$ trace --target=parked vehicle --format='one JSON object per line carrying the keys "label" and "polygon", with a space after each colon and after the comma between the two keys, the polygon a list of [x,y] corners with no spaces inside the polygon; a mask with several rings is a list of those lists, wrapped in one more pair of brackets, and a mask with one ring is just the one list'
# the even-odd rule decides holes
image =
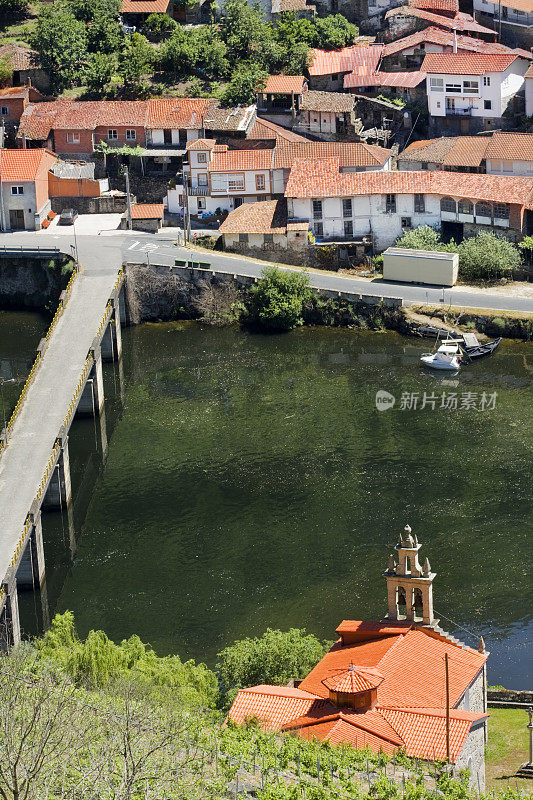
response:
{"label": "parked vehicle", "polygon": [[63,209],[60,215],[59,225],[73,225],[79,213],[74,209]]}

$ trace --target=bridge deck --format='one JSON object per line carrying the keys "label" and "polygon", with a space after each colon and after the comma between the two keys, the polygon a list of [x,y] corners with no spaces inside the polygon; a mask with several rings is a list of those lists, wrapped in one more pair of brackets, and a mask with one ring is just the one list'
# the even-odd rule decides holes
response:
{"label": "bridge deck", "polygon": [[89,245],[81,245],[79,256],[83,269],[76,279],[65,309],[52,334],[46,351],[16,422],[7,447],[0,458],[0,581],[4,578],[22,533],[26,517],[32,504],[51,455],[55,440],[66,416],[90,348],[96,335],[121,265],[120,247],[106,247],[105,259],[91,251]]}

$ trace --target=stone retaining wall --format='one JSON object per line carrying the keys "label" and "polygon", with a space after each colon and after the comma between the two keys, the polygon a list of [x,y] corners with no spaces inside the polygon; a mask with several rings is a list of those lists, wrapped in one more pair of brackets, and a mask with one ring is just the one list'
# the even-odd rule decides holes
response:
{"label": "stone retaining wall", "polygon": [[43,310],[48,306],[56,308],[62,288],[66,285],[69,275],[62,275],[62,268],[69,258],[60,252],[56,255],[15,257],[0,255],[0,307],[4,308],[21,309],[29,308]]}
{"label": "stone retaining wall", "polygon": [[523,690],[506,690],[508,689],[499,690],[489,689],[487,693],[488,703],[489,707],[492,704],[501,706],[504,704],[509,703],[511,708],[516,703],[526,704],[533,707],[533,691]]}
{"label": "stone retaining wall", "polygon": [[123,213],[126,209],[126,195],[122,196],[110,195],[111,196],[92,197],[55,197],[51,198],[52,211],[60,214],[63,209],[73,208],[81,214],[96,214]]}

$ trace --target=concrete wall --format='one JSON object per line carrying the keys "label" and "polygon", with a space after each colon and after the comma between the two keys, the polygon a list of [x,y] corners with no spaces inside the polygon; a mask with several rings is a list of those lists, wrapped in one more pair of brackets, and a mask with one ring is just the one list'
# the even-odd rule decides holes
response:
{"label": "concrete wall", "polygon": [[[0,190],[2,194],[2,203],[4,220],[0,219],[0,229],[11,231],[10,210],[22,210],[24,214],[24,230],[34,230],[40,228],[40,222],[47,214],[50,207],[48,199],[47,182],[46,177],[44,177],[44,190],[39,181],[13,181],[0,183]],[[11,190],[13,186],[23,186],[23,195],[12,195]]]}
{"label": "concrete wall", "polygon": [[59,213],[66,208],[74,208],[81,214],[96,214],[121,213],[126,210],[126,197],[118,195],[108,195],[110,196],[92,197],[65,197],[63,196],[51,198],[51,207],[54,212]]}

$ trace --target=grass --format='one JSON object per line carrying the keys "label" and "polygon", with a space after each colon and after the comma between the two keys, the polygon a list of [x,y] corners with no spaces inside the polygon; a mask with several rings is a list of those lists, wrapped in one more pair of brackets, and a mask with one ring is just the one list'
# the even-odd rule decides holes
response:
{"label": "grass", "polygon": [[526,728],[529,716],[522,709],[489,708],[488,739],[486,750],[486,772],[487,790],[503,789],[507,779],[511,779],[511,788],[516,788],[515,780],[523,791],[527,793],[533,789],[531,782],[526,779],[515,779],[514,776],[521,764],[529,759],[529,733]]}

